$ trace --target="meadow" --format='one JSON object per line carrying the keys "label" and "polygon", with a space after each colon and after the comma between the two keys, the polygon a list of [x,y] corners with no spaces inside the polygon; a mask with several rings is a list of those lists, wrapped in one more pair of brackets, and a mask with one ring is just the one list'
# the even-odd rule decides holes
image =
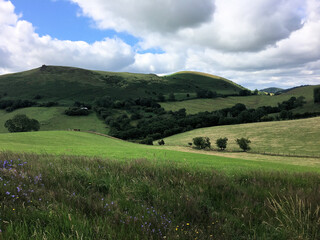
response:
{"label": "meadow", "polygon": [[[244,88],[224,78],[196,72],[183,72],[161,77],[153,74],[114,73],[65,67],[45,66],[25,72],[0,76],[0,99],[33,99],[39,95],[38,102],[57,101],[63,106],[47,108],[34,107],[19,109],[9,113],[0,110],[0,240],[63,239],[223,239],[268,239],[272,240],[303,239],[318,240],[320,235],[320,163],[319,134],[320,118],[223,126],[199,129],[165,138],[165,146],[148,146],[125,141],[101,134],[109,131],[104,122],[93,112],[88,116],[71,117],[64,114],[65,109],[76,101],[91,103],[98,97],[105,96],[131,98],[145,97],[158,99],[159,94],[167,97],[174,92],[177,101],[195,97],[199,89],[217,90],[218,94],[236,94]],[[186,108],[188,113],[196,113],[200,111],[211,111],[232,106],[240,102],[254,108],[265,105],[274,106],[292,96],[305,96],[307,103],[293,112],[320,111],[319,106],[313,103],[312,95],[314,86],[295,89],[278,96],[257,96],[202,99],[160,103],[167,110]],[[40,132],[8,133],[2,124],[17,114],[25,114],[40,121]],[[196,136],[210,136],[214,148],[215,138],[229,137],[228,151],[198,150],[187,145]],[[252,150],[248,153],[242,152],[235,144],[235,138],[250,137]],[[117,109],[109,115],[120,115],[126,111]],[[267,154],[286,154],[291,156],[272,156]],[[65,131],[68,129],[81,129],[81,131]]]}
{"label": "meadow", "polygon": [[319,85],[315,86],[308,86],[294,89],[286,93],[280,95],[270,96],[265,95],[245,96],[233,96],[225,98],[203,99],[195,99],[182,101],[168,102],[161,103],[161,105],[165,110],[170,111],[168,110],[176,111],[182,108],[185,108],[188,114],[195,114],[201,112],[209,111],[209,112],[231,107],[238,103],[244,104],[249,108],[256,108],[264,106],[277,106],[277,104],[286,101],[292,97],[296,97],[303,96],[305,97],[306,104],[303,106],[293,110],[294,113],[315,112],[320,112],[320,104],[314,104],[313,99],[313,90],[315,87],[319,87]]}
{"label": "meadow", "polygon": [[87,116],[76,116],[78,117],[64,115],[64,111],[68,108],[66,107],[52,107],[48,108],[44,107],[32,107],[28,108],[24,108],[16,110],[13,112],[8,113],[4,110],[0,110],[0,133],[5,133],[9,131],[4,127],[4,123],[9,119],[13,118],[17,114],[26,114],[30,118],[37,119],[40,123],[40,131],[61,130],[76,129],[80,129],[86,131],[93,131],[103,133],[107,133],[108,129],[103,121],[98,118],[94,112]]}
{"label": "meadow", "polygon": [[282,171],[272,171],[250,170],[249,165],[244,173],[234,171],[232,175],[227,175],[222,171],[197,169],[187,165],[182,166],[171,160],[160,166],[156,161],[141,159],[123,161],[111,160],[104,158],[62,155],[64,156],[25,154],[2,152],[0,156],[0,172],[0,236],[0,240],[56,239],[247,239],[317,239],[319,235],[320,210],[319,205],[320,175],[315,173],[298,173]]}
{"label": "meadow", "polygon": [[166,145],[177,146],[188,146],[188,144],[195,136],[206,136],[210,138],[212,143],[213,148],[217,148],[215,144],[216,139],[227,137],[228,139],[228,143],[227,150],[234,151],[240,151],[240,149],[236,143],[235,140],[242,137],[248,138],[252,141],[251,146],[253,152],[288,155],[309,156],[316,156],[320,157],[320,147],[319,149],[320,136],[319,132],[320,126],[320,117],[306,119],[285,121],[252,123],[238,125],[218,126],[214,127],[197,129],[192,131],[179,134],[164,139]]}

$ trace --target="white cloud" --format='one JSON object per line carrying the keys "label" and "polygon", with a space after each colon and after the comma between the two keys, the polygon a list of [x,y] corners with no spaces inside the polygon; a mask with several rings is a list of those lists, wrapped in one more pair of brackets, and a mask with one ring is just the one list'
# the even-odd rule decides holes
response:
{"label": "white cloud", "polygon": [[121,70],[134,62],[134,53],[131,47],[119,39],[109,39],[107,38],[102,41],[98,41],[92,44],[81,41],[63,41],[47,36],[39,37],[31,23],[20,19],[14,12],[14,6],[8,1],[0,0],[0,74],[3,73],[28,69],[38,67],[43,64],[54,65],[63,65],[81,67],[96,69]]}
{"label": "white cloud", "polygon": [[[126,0],[68,0],[80,7],[79,15],[89,17],[93,20],[98,28],[127,32],[138,37],[140,41],[137,46],[130,46],[119,39],[108,39],[90,44],[85,42],[63,41],[47,36],[40,37],[36,32],[31,23],[22,20],[14,12],[14,7],[10,1],[0,0],[0,73],[11,71],[24,70],[44,64],[65,65],[104,70],[119,71],[166,73],[182,70],[190,70],[203,71],[228,78],[247,87],[254,88],[273,86],[292,86],[304,84],[320,84],[320,0],[166,0],[138,1]],[[150,53],[138,53],[150,48],[159,48],[163,50],[164,54]]]}

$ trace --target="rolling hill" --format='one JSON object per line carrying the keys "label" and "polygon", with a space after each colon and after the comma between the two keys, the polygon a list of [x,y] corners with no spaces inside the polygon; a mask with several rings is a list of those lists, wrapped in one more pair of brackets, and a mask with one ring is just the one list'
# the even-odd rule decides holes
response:
{"label": "rolling hill", "polygon": [[272,87],[268,88],[262,89],[260,91],[268,93],[272,93],[275,94],[275,93],[283,91],[285,89],[280,88]]}
{"label": "rolling hill", "polygon": [[[21,153],[50,154],[61,156],[69,155],[70,156],[79,156],[97,157],[119,161],[126,161],[134,159],[145,159],[154,161],[154,164],[166,165],[170,163],[176,163],[183,167],[207,171],[218,170],[230,174],[256,170],[265,170],[267,171],[284,170],[295,172],[302,172],[311,171],[320,172],[320,166],[309,162],[302,163],[297,166],[286,161],[276,160],[278,161],[271,161],[267,158],[262,157],[254,160],[248,160],[237,157],[233,158],[203,154],[200,152],[196,153],[173,150],[158,146],[150,146],[132,143],[117,139],[106,137],[84,132],[62,131],[44,131],[40,132],[16,133],[4,133],[0,134],[0,141],[1,151],[11,151]],[[166,139],[169,145],[169,139]]]}
{"label": "rolling hill", "polygon": [[213,147],[216,148],[215,143],[216,139],[226,137],[229,139],[227,149],[234,151],[241,151],[235,142],[235,139],[243,137],[248,138],[252,141],[251,146],[253,152],[295,155],[320,156],[320,150],[319,146],[320,138],[320,117],[306,119],[286,121],[270,122],[244,124],[236,125],[220,126],[198,129],[184,133],[175,135],[164,139],[166,145],[177,146],[188,146],[188,142],[192,142],[193,137],[202,136],[206,136],[210,138]]}
{"label": "rolling hill", "polygon": [[244,96],[232,96],[225,98],[203,99],[195,99],[182,101],[168,102],[161,103],[162,107],[169,111],[169,110],[176,111],[182,108],[186,109],[187,113],[194,114],[200,112],[209,111],[213,111],[225,108],[231,107],[238,103],[243,103],[249,108],[255,108],[263,106],[277,106],[278,103],[285,101],[292,97],[296,97],[303,96],[305,97],[306,104],[303,106],[293,110],[294,113],[315,112],[320,112],[320,104],[315,104],[313,98],[313,92],[314,88],[320,87],[320,85],[316,85],[314,86],[307,86],[295,88],[285,93],[279,95],[271,96],[264,95]]}
{"label": "rolling hill", "polygon": [[171,93],[177,94],[177,99],[187,99],[187,94],[194,95],[200,89],[210,90],[222,94],[235,94],[242,90],[243,88],[228,80],[220,77],[193,72],[186,72],[160,77],[154,74],[117,73],[113,72],[94,71],[71,67],[49,66],[43,66],[39,68],[18,73],[4,75],[0,76],[0,97],[7,99],[33,99],[37,94],[42,97],[41,101],[58,101],[61,103],[68,103],[72,101],[81,101],[92,102],[95,98],[107,95],[118,99],[122,99],[144,97],[152,97],[156,99],[159,94],[167,96]]}

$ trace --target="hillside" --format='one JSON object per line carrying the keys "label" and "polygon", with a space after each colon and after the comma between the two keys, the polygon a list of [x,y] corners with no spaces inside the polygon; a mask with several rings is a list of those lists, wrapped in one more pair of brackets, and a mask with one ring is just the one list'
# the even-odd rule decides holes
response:
{"label": "hillside", "polygon": [[7,133],[8,131],[4,126],[4,124],[7,120],[12,118],[17,114],[26,114],[30,118],[37,119],[40,123],[40,131],[62,130],[73,129],[80,129],[84,131],[93,131],[103,133],[107,133],[108,129],[106,127],[105,123],[100,119],[99,119],[95,113],[91,113],[90,115],[86,116],[81,116],[77,117],[64,115],[64,111],[68,108],[64,107],[52,107],[48,108],[42,107],[32,107],[28,108],[18,109],[12,112],[8,113],[4,110],[0,110],[0,133]]}
{"label": "hillside", "polygon": [[313,89],[319,87],[320,85],[315,86],[306,86],[293,89],[285,93],[279,95],[271,96],[264,95],[244,96],[233,96],[225,98],[203,99],[195,99],[183,101],[167,102],[161,103],[161,106],[168,110],[176,111],[182,108],[185,108],[189,114],[207,111],[213,111],[234,106],[237,103],[241,103],[245,104],[249,108],[255,108],[263,106],[277,106],[278,103],[288,100],[291,97],[295,97],[304,96],[306,103],[303,107],[301,107],[292,111],[296,113],[311,112],[320,112],[320,104],[314,104],[313,95]]}
{"label": "hillside", "polygon": [[166,145],[179,146],[188,146],[188,142],[192,142],[193,137],[202,136],[206,136],[210,138],[213,146],[216,149],[215,140],[221,137],[226,137],[229,139],[227,149],[234,151],[241,151],[235,142],[235,139],[243,137],[248,138],[252,141],[251,145],[253,153],[254,152],[299,155],[315,156],[320,156],[320,150],[319,146],[320,138],[320,117],[306,119],[274,122],[254,123],[237,125],[221,126],[197,129],[192,131],[172,136],[164,139]]}
{"label": "hillside", "polygon": [[45,65],[40,68],[18,73],[4,75],[0,76],[0,97],[7,99],[32,99],[37,95],[42,96],[41,101],[57,101],[61,102],[82,101],[92,102],[95,98],[108,95],[119,99],[146,97],[152,97],[156,100],[159,93],[167,97],[171,93],[177,94],[177,99],[187,99],[187,94],[194,97],[197,90],[202,89],[214,91],[220,94],[235,94],[244,89],[228,80],[215,76],[192,72],[179,73],[172,75],[161,77],[154,74],[118,73],[113,72],[93,71],[70,67],[48,66]]}
{"label": "hillside", "polygon": [[285,89],[280,88],[272,87],[268,88],[262,89],[260,91],[268,93],[272,93],[275,94],[275,93],[283,91]]}
{"label": "hillside", "polygon": [[286,169],[287,171],[300,172],[313,171],[320,172],[320,167],[309,162],[302,162],[297,167],[288,161],[284,162],[278,161],[271,161],[266,157],[260,157],[259,159],[249,160],[238,157],[234,158],[218,156],[187,152],[163,148],[158,146],[150,146],[132,143],[116,139],[83,132],[63,131],[44,131],[42,132],[14,133],[8,133],[0,134],[0,145],[2,151],[7,151],[43,154],[82,156],[106,158],[121,161],[126,161],[132,159],[145,159],[150,160],[157,165],[166,165],[170,163],[178,164],[184,167],[207,171],[217,170],[222,171],[228,174],[244,172],[250,170],[266,170],[273,171]]}

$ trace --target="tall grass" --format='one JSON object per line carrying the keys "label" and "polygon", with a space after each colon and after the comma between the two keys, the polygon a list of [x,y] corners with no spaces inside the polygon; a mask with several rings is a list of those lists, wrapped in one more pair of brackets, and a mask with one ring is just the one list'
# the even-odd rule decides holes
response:
{"label": "tall grass", "polygon": [[292,239],[316,239],[320,237],[320,205],[313,206],[304,199],[299,198],[297,195],[294,197],[290,196],[290,197],[282,196],[272,197],[268,198],[268,206],[272,211],[275,220],[271,223],[266,223],[276,231],[283,232]]}
{"label": "tall grass", "polygon": [[[306,206],[319,207],[320,175],[315,173],[304,173],[268,172],[258,171],[228,175],[215,171],[197,170],[170,162],[166,165],[160,165],[153,161],[141,159],[121,162],[98,158],[25,154],[16,154],[3,151],[0,155],[0,239],[119,239],[290,239],[291,233],[285,228],[274,229],[278,223],[276,219],[281,219],[282,213],[271,208],[270,193],[274,196],[284,196],[288,199],[296,197],[303,200]],[[313,220],[308,222],[309,226],[304,228],[305,235],[312,239],[317,239],[319,233],[314,231],[319,224]],[[292,218],[298,218],[296,222],[301,222],[298,215],[292,214]]]}

